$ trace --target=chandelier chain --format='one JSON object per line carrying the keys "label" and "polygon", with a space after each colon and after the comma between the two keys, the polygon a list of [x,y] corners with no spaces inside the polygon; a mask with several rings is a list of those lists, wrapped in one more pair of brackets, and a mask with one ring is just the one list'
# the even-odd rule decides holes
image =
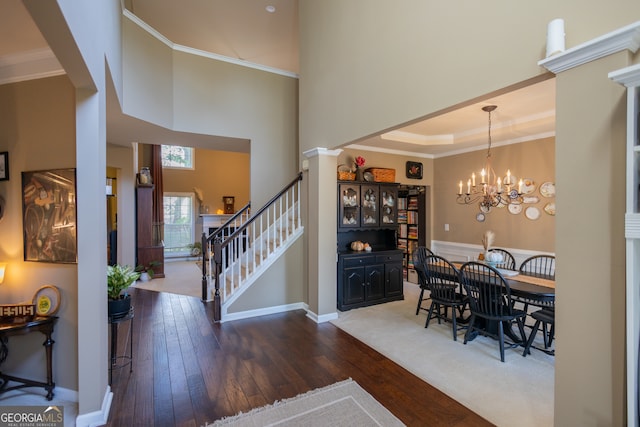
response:
{"label": "chandelier chain", "polygon": [[492,142],[491,135],[491,111],[488,111],[488,145],[487,158],[490,158],[491,156],[491,146]]}

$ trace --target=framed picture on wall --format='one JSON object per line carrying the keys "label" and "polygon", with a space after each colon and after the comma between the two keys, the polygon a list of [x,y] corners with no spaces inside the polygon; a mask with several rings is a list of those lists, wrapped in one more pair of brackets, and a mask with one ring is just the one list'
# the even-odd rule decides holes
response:
{"label": "framed picture on wall", "polygon": [[423,164],[419,162],[407,161],[406,164],[406,177],[412,179],[422,179],[423,175]]}
{"label": "framed picture on wall", "polygon": [[22,172],[23,233],[24,255],[24,261],[30,261],[56,263],[77,263],[76,200],[76,168],[39,171]]}
{"label": "framed picture on wall", "polygon": [[0,152],[0,181],[7,180],[9,180],[9,167],[8,152]]}

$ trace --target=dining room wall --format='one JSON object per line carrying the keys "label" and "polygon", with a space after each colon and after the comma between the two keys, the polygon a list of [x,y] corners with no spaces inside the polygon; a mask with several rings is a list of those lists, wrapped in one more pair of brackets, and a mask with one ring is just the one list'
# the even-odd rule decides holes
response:
{"label": "dining room wall", "polygon": [[[458,182],[463,181],[463,191],[466,192],[467,182],[473,171],[478,177],[486,159],[486,149],[434,159],[433,172],[433,210],[432,235],[434,240],[480,245],[483,234],[487,230],[495,231],[496,237],[495,246],[545,252],[555,252],[555,216],[546,212],[545,207],[551,212],[549,203],[555,203],[555,197],[544,197],[539,188],[544,183],[555,183],[555,138],[546,138],[515,144],[493,147],[491,153],[493,167],[498,175],[504,177],[508,168],[514,178],[531,180],[534,184],[525,190],[531,192],[525,195],[531,203],[522,204],[520,210],[507,207],[493,208],[484,215],[484,222],[478,221],[476,217],[480,210],[477,202],[469,205],[457,203]],[[537,219],[529,219],[534,217],[537,211]],[[448,223],[448,232],[445,228]]]}

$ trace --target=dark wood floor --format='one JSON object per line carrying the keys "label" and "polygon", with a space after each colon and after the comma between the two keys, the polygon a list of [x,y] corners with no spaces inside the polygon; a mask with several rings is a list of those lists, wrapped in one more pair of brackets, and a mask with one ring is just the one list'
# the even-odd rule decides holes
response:
{"label": "dark wood floor", "polygon": [[[218,324],[212,322],[211,308],[196,298],[172,294],[135,289],[133,293],[135,312],[133,324],[133,373],[128,368],[114,370],[112,388],[114,395],[107,426],[202,426],[217,419],[262,406],[349,378],[355,381],[408,426],[490,426],[488,422],[366,345],[329,323],[318,324],[307,318],[302,310]],[[126,343],[128,327],[126,323],[119,328],[119,353],[123,352]]]}

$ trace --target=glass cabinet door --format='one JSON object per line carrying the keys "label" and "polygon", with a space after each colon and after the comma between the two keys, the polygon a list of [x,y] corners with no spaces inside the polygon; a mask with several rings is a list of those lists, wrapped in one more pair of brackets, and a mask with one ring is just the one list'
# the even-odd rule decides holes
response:
{"label": "glass cabinet door", "polygon": [[360,226],[360,190],[359,185],[344,184],[340,184],[339,215],[338,222],[338,226],[342,228],[352,228]]}
{"label": "glass cabinet door", "polygon": [[378,210],[380,205],[379,198],[379,187],[377,186],[361,185],[361,202],[362,210],[361,223],[362,227],[375,227],[379,226],[379,212]]}
{"label": "glass cabinet door", "polygon": [[397,215],[397,188],[390,188],[381,187],[381,197],[382,201],[381,206],[382,206],[381,213],[381,223],[384,225],[390,225],[396,223]]}

